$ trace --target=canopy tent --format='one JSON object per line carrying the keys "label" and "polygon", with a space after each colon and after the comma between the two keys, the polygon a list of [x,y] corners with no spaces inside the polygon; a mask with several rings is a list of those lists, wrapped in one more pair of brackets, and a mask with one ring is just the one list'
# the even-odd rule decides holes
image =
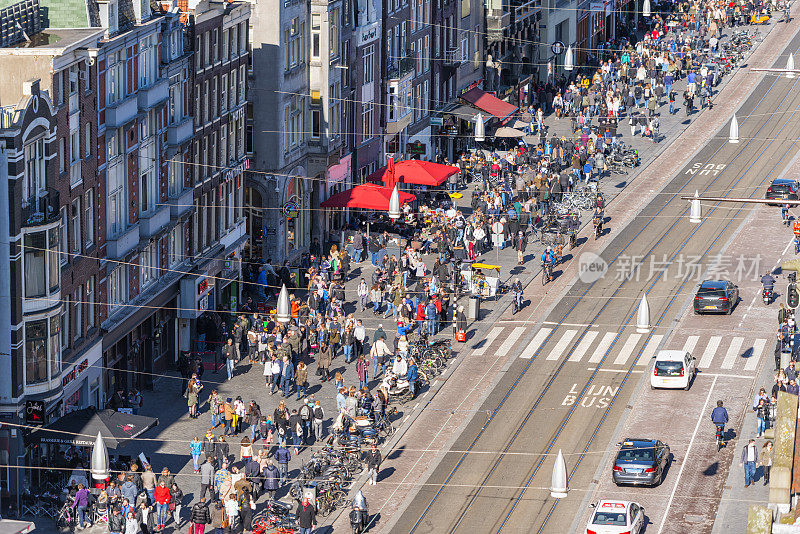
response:
{"label": "canopy tent", "polygon": [[378,170],[367,177],[368,180],[382,180],[389,188],[399,182],[410,184],[438,186],[445,182],[451,176],[461,171],[458,167],[418,160],[406,160],[395,163],[389,157],[389,165]]}
{"label": "canopy tent", "polygon": [[45,426],[30,433],[27,438],[28,443],[51,443],[90,447],[94,445],[98,431],[102,433],[106,446],[110,448],[116,448],[137,437],[158,424],[158,419],[149,417],[123,413],[108,409],[98,412],[92,407],[74,411]]}
{"label": "canopy tent", "polygon": [[519,108],[494,96],[476,87],[461,95],[461,98],[475,106],[498,118],[505,123]]}
{"label": "canopy tent", "polygon": [[524,137],[526,134],[522,131],[514,128],[506,127],[501,127],[496,130],[493,137],[506,138],[515,138]]}
{"label": "canopy tent", "polygon": [[[392,192],[392,188],[370,183],[365,183],[336,194],[321,203],[321,207],[330,208],[358,208],[387,211],[389,207],[389,202]],[[399,195],[401,205],[416,199],[415,195],[400,190]]]}

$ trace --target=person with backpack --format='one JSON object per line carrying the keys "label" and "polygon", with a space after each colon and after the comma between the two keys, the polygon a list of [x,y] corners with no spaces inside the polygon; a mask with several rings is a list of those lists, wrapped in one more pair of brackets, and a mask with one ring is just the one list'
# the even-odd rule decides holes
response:
{"label": "person with backpack", "polygon": [[315,401],[312,409],[313,421],[313,426],[314,438],[315,442],[321,443],[323,439],[324,434],[323,433],[324,411],[321,405],[319,400]]}
{"label": "person with backpack", "polygon": [[278,467],[280,476],[280,484],[283,485],[288,478],[288,465],[291,459],[291,454],[284,444],[281,444],[275,453],[275,459],[278,463]]}
{"label": "person with backpack", "polygon": [[302,425],[302,441],[304,445],[308,445],[310,440],[311,430],[311,426],[313,415],[312,406],[313,408],[313,402],[309,400],[309,401],[302,404],[299,410],[299,414]]}

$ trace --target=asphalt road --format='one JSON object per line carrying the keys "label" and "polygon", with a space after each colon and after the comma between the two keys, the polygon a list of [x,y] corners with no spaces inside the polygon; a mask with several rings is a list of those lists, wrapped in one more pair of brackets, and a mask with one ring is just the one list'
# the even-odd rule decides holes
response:
{"label": "asphalt road", "polygon": [[[702,224],[688,222],[688,205],[678,197],[692,192],[760,196],[771,179],[778,176],[793,158],[800,133],[797,113],[773,113],[800,108],[800,80],[772,77],[764,78],[737,112],[742,140],[739,144],[727,144],[726,130],[711,140],[625,228],[612,228],[611,241],[600,255],[609,268],[603,277],[590,283],[577,280],[538,328],[532,328],[536,318],[519,316],[516,323],[496,328],[526,327],[516,344],[520,353],[451,448],[391,530],[398,532],[568,532],[582,512],[586,493],[594,487],[596,473],[628,408],[631,395],[657,346],[695,288],[696,280],[685,275],[691,265],[699,263],[704,271],[710,258],[721,252],[747,214],[746,208],[714,205],[705,206]],[[555,501],[549,494],[553,456],[559,449],[565,453],[572,490],[567,498]],[[739,357],[739,347],[724,346],[708,365],[733,370],[754,364]],[[644,292],[650,303],[650,332],[636,333],[636,308]],[[683,400],[687,409],[700,410],[710,391],[698,382]],[[787,52],[798,53],[800,40],[796,35],[775,65],[785,65]],[[503,342],[503,333],[498,331],[486,339],[488,354]],[[670,262],[667,277],[651,271],[652,261]],[[631,275],[633,265],[640,262],[641,267]],[[651,518],[657,526],[662,518]]]}

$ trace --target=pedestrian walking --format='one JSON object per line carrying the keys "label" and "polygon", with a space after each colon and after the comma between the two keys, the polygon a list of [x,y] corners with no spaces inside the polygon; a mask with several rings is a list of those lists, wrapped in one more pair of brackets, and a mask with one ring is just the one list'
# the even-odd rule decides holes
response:
{"label": "pedestrian walking", "polygon": [[200,457],[203,451],[203,444],[196,435],[190,443],[190,450],[193,460],[194,472],[198,473],[200,469]]}
{"label": "pedestrian walking", "polygon": [[763,475],[764,480],[763,485],[768,485],[770,480],[770,473],[773,460],[773,441],[767,441],[762,447],[759,457],[759,463],[763,468]]}
{"label": "pedestrian walking", "polygon": [[366,461],[368,470],[369,484],[373,485],[377,484],[378,472],[382,461],[381,454],[374,443],[366,454]]}
{"label": "pedestrian walking", "polygon": [[192,506],[190,517],[190,521],[191,525],[190,530],[190,534],[204,534],[206,526],[213,523],[211,513],[206,502],[206,499],[203,495],[197,503]]}
{"label": "pedestrian walking", "polygon": [[750,439],[748,443],[743,447],[740,462],[740,466],[743,466],[745,479],[745,487],[748,487],[755,482],[756,468],[756,463],[758,460],[758,451],[755,443],[755,439]]}

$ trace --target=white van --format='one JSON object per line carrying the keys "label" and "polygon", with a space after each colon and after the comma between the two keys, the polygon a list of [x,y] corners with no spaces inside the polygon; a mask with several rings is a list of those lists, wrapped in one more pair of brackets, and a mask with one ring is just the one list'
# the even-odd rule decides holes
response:
{"label": "white van", "polygon": [[682,350],[661,350],[656,354],[655,363],[650,378],[650,382],[651,388],[682,388],[688,391],[696,371],[695,360],[690,353]]}

